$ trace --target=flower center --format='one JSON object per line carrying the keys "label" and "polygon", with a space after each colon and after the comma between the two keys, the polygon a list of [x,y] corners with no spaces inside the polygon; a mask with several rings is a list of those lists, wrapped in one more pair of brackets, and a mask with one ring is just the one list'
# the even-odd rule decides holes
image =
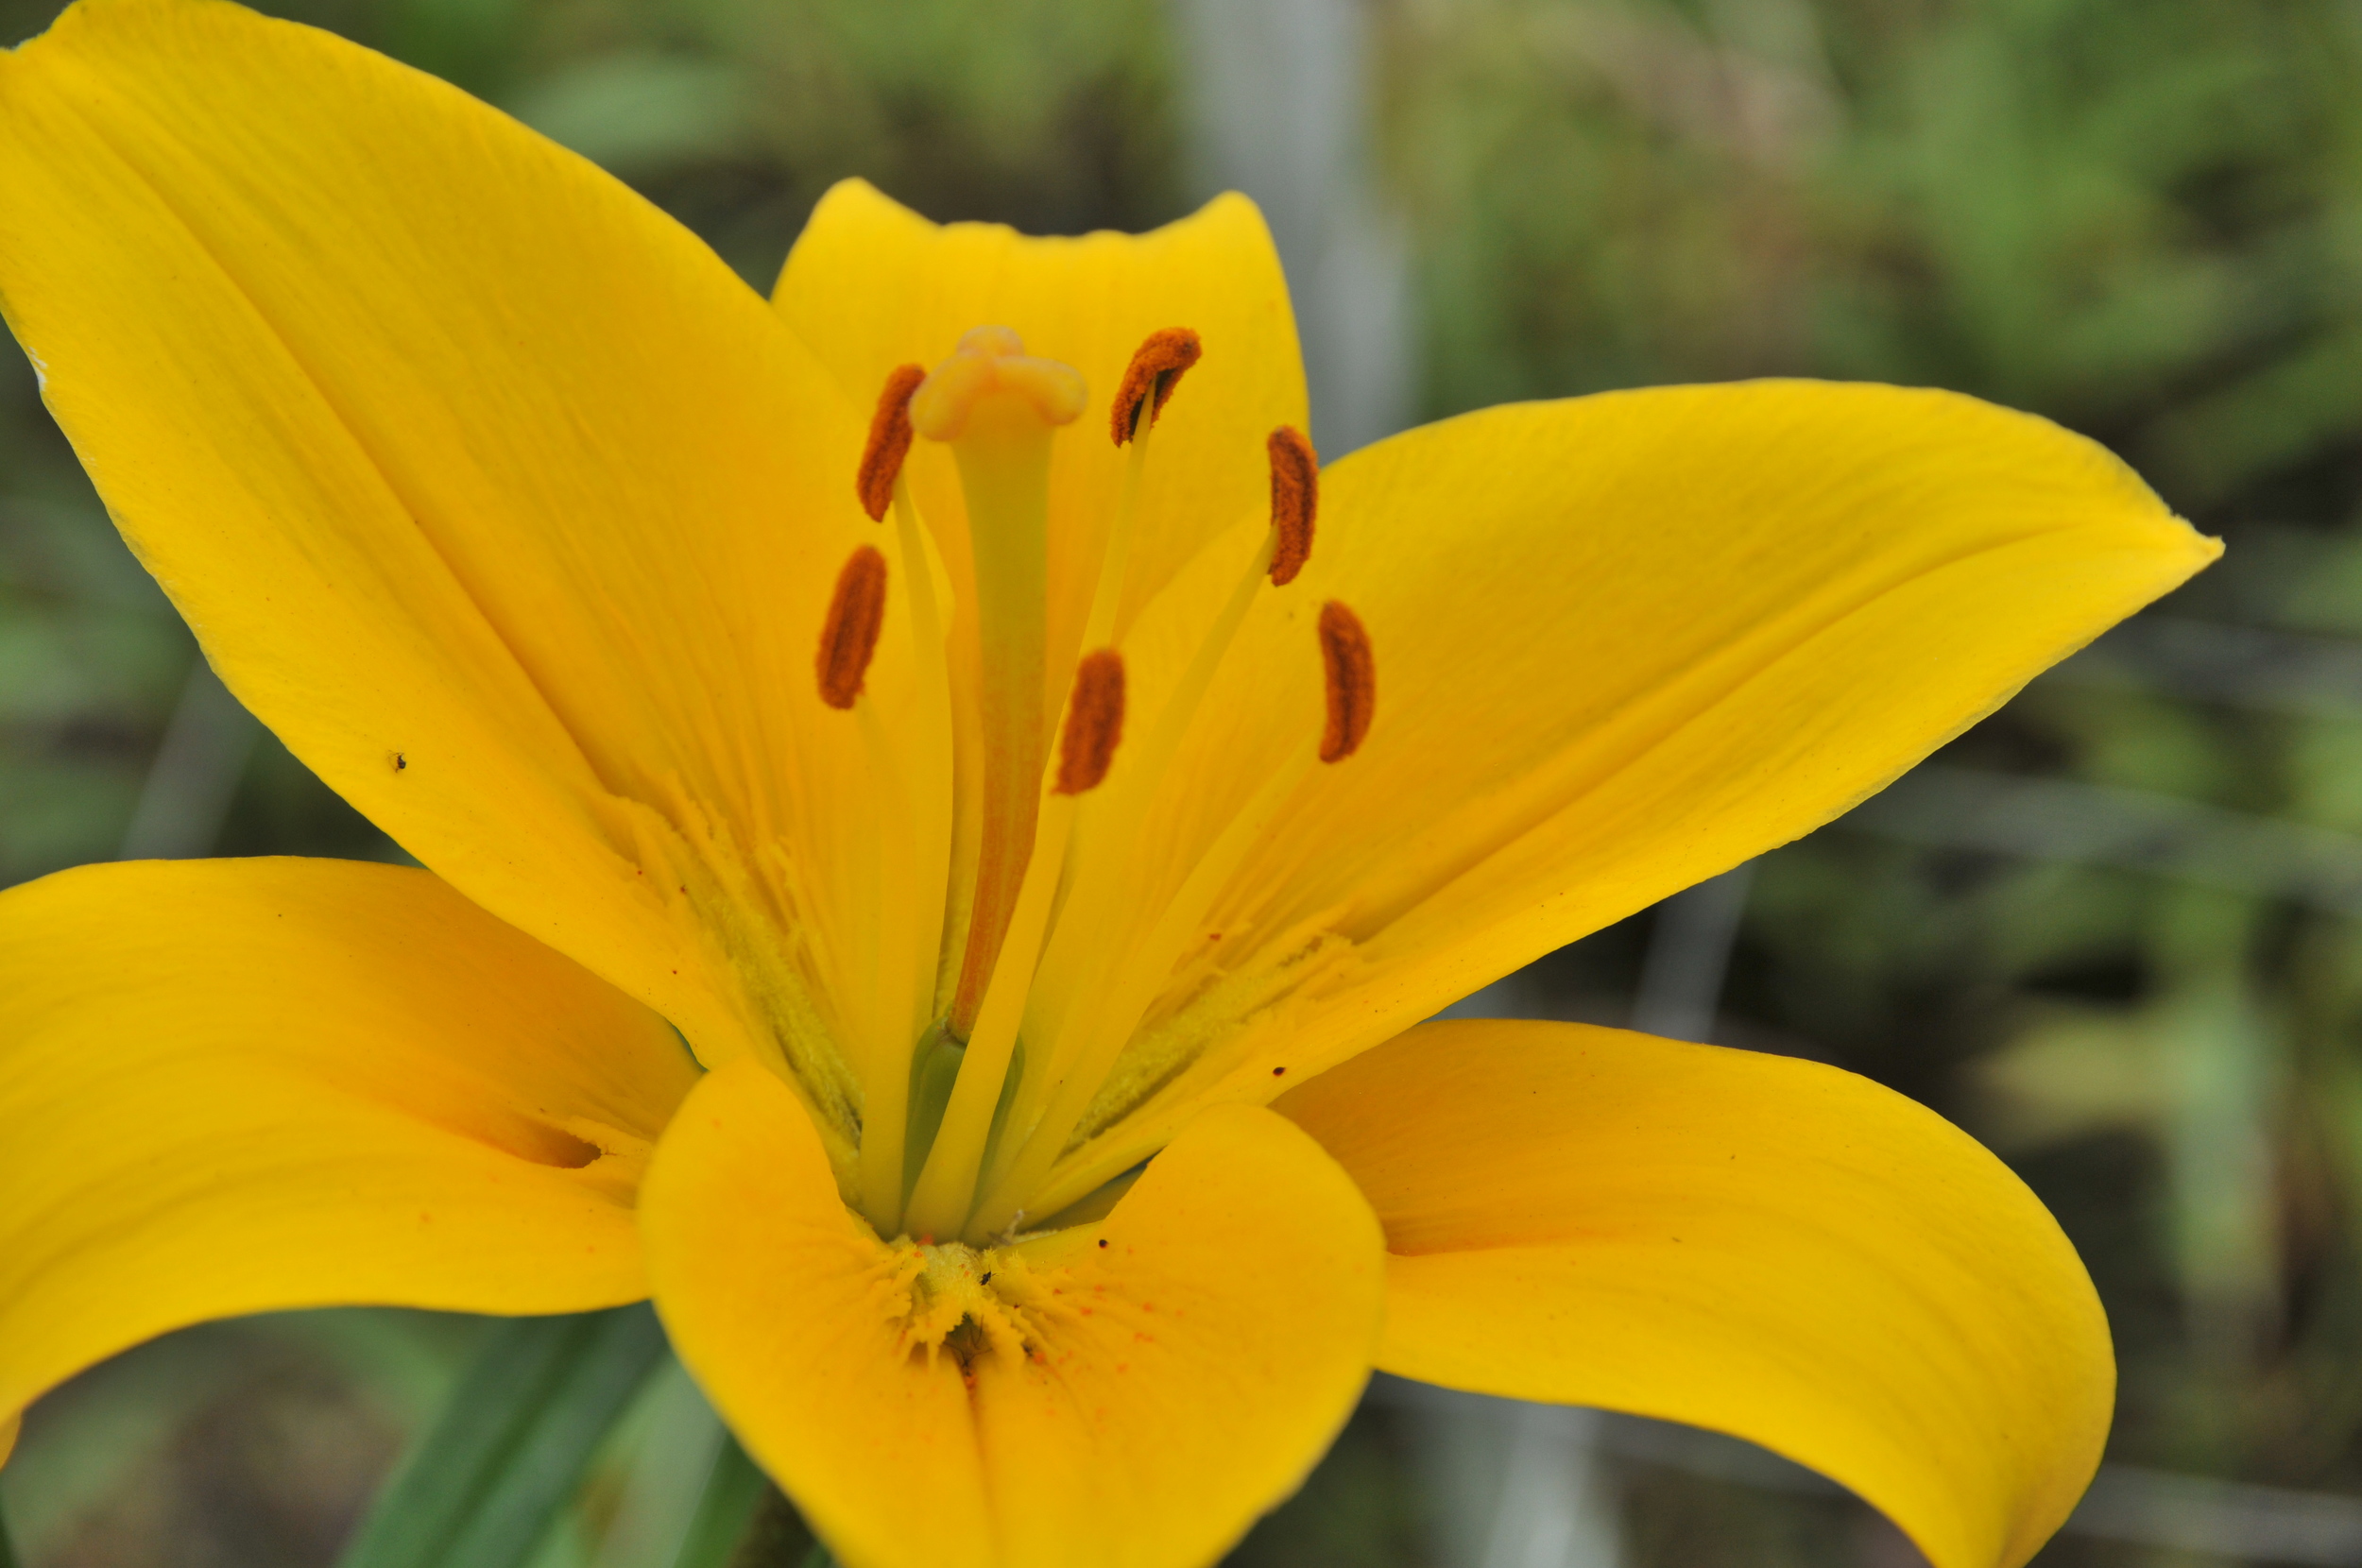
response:
{"label": "flower center", "polygon": [[[1328,701],[1325,730],[1308,717],[1305,743],[1218,830],[1139,937],[1110,953],[1105,932],[1140,928],[1130,848],[1144,836],[1154,798],[1257,596],[1294,581],[1311,553],[1319,473],[1309,442],[1286,426],[1269,437],[1272,523],[1245,571],[1154,711],[1129,712],[1125,659],[1115,639],[1155,426],[1202,347],[1186,328],[1153,332],[1124,368],[1108,423],[1124,466],[1074,664],[1053,687],[1048,666],[1052,446],[1088,401],[1079,372],[1028,353],[1008,328],[978,327],[932,373],[905,366],[888,375],[854,483],[872,520],[893,514],[900,548],[900,598],[890,593],[883,554],[865,545],[845,566],[815,661],[823,699],[859,721],[883,803],[914,831],[888,835],[881,875],[920,890],[878,933],[880,1006],[847,1010],[892,1034],[898,1018],[923,1019],[916,1038],[873,1040],[864,1051],[858,1192],[847,1196],[881,1234],[965,1238],[923,1248],[912,1320],[947,1343],[960,1332],[1020,1338],[1001,1302],[963,1293],[987,1271],[982,1248],[1053,1217],[1030,1206],[1065,1191],[1048,1180],[1219,895],[1313,767],[1349,758],[1366,736],[1375,706],[1374,660],[1367,633],[1349,607],[1331,601],[1319,616],[1317,651]],[[901,471],[915,435],[950,448],[967,510],[975,673],[964,687],[951,679],[924,529]],[[886,733],[862,685],[890,602],[908,617],[924,711],[951,752],[903,776],[912,747]],[[971,789],[967,843],[953,848],[950,806],[921,794]],[[971,888],[955,963],[946,935],[959,929],[951,889]],[[1070,857],[1082,812],[1090,812],[1090,856]]]}
{"label": "flower center", "polygon": [[1024,1258],[1010,1248],[979,1249],[961,1242],[938,1244],[903,1239],[890,1248],[884,1265],[890,1287],[903,1293],[899,1311],[900,1351],[905,1355],[952,1355],[964,1368],[987,1351],[1015,1355],[1029,1354],[1034,1337],[1027,1310],[1036,1291]]}

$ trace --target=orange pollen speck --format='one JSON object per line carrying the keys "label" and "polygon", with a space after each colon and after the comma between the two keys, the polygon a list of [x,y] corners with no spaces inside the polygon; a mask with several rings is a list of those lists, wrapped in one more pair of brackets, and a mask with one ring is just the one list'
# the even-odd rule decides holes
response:
{"label": "orange pollen speck", "polygon": [[821,634],[815,663],[820,697],[829,707],[848,710],[862,691],[866,672],[877,645],[885,609],[887,572],[886,558],[874,547],[864,545],[852,552],[839,575]]}
{"label": "orange pollen speck", "polygon": [[863,507],[873,521],[881,521],[891,505],[896,483],[915,435],[909,413],[910,398],[926,378],[924,366],[906,363],[890,372],[878,401],[856,477],[856,489]]}
{"label": "orange pollen speck", "polygon": [[1069,795],[1083,793],[1100,785],[1107,773],[1121,734],[1125,695],[1125,677],[1122,657],[1115,649],[1102,649],[1084,656],[1077,668],[1062,741],[1054,793]]}
{"label": "orange pollen speck", "polygon": [[1121,447],[1137,434],[1144,418],[1152,426],[1177,385],[1180,376],[1199,361],[1203,349],[1197,332],[1188,328],[1164,328],[1151,333],[1134,353],[1111,406],[1111,433],[1115,445]]}
{"label": "orange pollen speck", "polygon": [[1266,439],[1271,469],[1272,527],[1276,537],[1269,571],[1270,582],[1283,587],[1294,579],[1310,556],[1318,503],[1318,460],[1309,438],[1292,426],[1280,426]]}
{"label": "orange pollen speck", "polygon": [[1329,601],[1322,609],[1317,628],[1325,667],[1326,692],[1326,724],[1319,755],[1324,763],[1335,763],[1352,755],[1361,744],[1373,720],[1375,701],[1375,667],[1369,637],[1359,617],[1341,601]]}

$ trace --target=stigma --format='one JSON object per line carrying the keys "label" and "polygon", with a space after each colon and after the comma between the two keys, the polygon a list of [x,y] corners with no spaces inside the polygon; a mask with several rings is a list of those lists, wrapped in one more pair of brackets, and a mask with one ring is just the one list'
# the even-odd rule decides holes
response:
{"label": "stigma", "polygon": [[1018,334],[1007,327],[985,325],[965,333],[951,355],[928,375],[910,399],[909,418],[916,434],[939,442],[956,443],[968,434],[971,422],[1032,418],[1046,427],[1063,426],[1078,418],[1087,402],[1087,387],[1080,373],[1060,362],[1027,354]]}

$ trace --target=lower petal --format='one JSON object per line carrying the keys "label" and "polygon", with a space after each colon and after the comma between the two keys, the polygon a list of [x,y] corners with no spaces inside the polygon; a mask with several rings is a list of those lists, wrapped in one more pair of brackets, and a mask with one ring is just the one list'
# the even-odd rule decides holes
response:
{"label": "lower petal", "polygon": [[2107,1323],[2080,1260],[2040,1202],[1990,1152],[1926,1109],[1864,1079],[1815,1064],[1582,1026],[1483,1021],[1427,1025],[1310,1082],[1277,1103],[1345,1166],[1379,1213],[1391,1251],[1383,1368],[1414,1378],[1498,1395],[1610,1407],[1734,1433],[1840,1480],[1894,1519],[1939,1568],[2016,1568],[2062,1524],[2094,1473],[2109,1423],[2114,1381]]}
{"label": "lower petal", "polygon": [[1210,1560],[1302,1480],[1355,1405],[1378,1341],[1383,1246],[1366,1203],[1336,1164],[1285,1120],[1260,1109],[1224,1108],[1190,1124],[1103,1221],[979,1253],[881,1242],[843,1206],[817,1140],[789,1090],[751,1060],[726,1066],[698,1086],[659,1150],[643,1208],[656,1301],[677,1350],[737,1433],[850,1568],[1056,1567],[1182,1568]]}
{"label": "lower petal", "polygon": [[303,1306],[374,1303],[498,1313],[552,1313],[615,1304],[645,1295],[632,1204],[646,1151],[695,1074],[677,1039],[660,1018],[417,870],[321,860],[115,863],[65,872],[0,895],[0,1412],[12,1412],[82,1368],[164,1331],[217,1317]]}

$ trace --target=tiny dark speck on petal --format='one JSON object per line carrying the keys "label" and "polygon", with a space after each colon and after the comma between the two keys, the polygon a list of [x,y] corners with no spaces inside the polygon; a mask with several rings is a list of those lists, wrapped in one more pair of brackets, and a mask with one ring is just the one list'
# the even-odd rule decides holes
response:
{"label": "tiny dark speck on petal", "polygon": [[1099,1239],[1098,1245],[1101,1249],[1104,1249],[1108,1247],[1109,1243],[1107,1239],[1104,1237]]}
{"label": "tiny dark speck on petal", "polygon": [[407,764],[406,757],[402,752],[396,751],[388,754],[389,766],[393,772],[399,774],[406,770]]}

